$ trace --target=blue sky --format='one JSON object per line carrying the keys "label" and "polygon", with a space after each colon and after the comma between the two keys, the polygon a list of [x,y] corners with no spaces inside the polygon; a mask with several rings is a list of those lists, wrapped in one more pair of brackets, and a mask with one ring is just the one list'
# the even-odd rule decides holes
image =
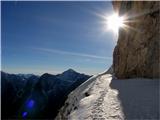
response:
{"label": "blue sky", "polygon": [[111,2],[57,2],[53,1],[47,2],[35,2],[2,2],[1,24],[2,29],[1,33],[2,41],[2,70],[6,72],[13,73],[28,73],[41,74],[46,72],[54,74],[59,73],[67,69],[71,68],[76,70],[76,71],[88,74],[94,74],[102,72],[108,68],[112,63],[112,55],[114,47],[116,43],[116,36],[110,31],[105,30],[107,24],[104,24],[104,19],[99,15],[110,15],[113,11]]}

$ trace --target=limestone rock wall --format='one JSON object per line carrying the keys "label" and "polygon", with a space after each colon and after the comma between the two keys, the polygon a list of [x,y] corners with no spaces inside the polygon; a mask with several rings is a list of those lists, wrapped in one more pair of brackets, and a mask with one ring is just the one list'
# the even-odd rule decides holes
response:
{"label": "limestone rock wall", "polygon": [[160,1],[114,1],[113,4],[115,11],[119,12],[120,17],[121,16],[126,16],[126,25],[125,29],[120,29],[119,31],[119,35],[117,44],[114,50],[113,57],[113,66],[114,72],[117,78],[127,78],[138,77],[155,78],[159,78],[160,76]]}

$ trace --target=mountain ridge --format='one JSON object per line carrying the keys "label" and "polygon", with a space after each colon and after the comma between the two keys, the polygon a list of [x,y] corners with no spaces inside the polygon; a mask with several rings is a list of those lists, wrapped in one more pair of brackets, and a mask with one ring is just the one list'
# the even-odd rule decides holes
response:
{"label": "mountain ridge", "polygon": [[[2,114],[2,118],[9,119],[14,119],[18,118],[20,119],[24,117],[27,118],[37,119],[37,118],[41,119],[46,116],[50,119],[55,117],[58,111],[58,110],[63,104],[68,94],[78,86],[88,79],[91,76],[83,74],[82,74],[70,69],[69,69],[60,74],[55,75],[47,73],[45,73],[40,76],[33,75],[27,78],[26,78],[24,74],[22,75],[12,74],[6,73],[1,71],[2,91],[2,104],[2,109],[4,109]],[[34,112],[29,111],[26,108],[30,101],[33,103],[31,104],[35,103],[39,105],[38,106],[34,108]],[[23,115],[27,114],[27,116]],[[11,97],[6,97],[9,96]]]}

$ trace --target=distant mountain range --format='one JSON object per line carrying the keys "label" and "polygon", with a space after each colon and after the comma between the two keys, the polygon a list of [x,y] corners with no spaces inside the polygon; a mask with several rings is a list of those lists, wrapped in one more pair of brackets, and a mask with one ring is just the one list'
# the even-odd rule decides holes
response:
{"label": "distant mountain range", "polygon": [[68,94],[89,78],[91,77],[91,76],[83,74],[77,72],[72,69],[67,69],[69,70],[65,71],[61,74],[54,75],[46,73],[40,76],[39,76],[32,74],[10,74],[3,72],[1,72],[1,84],[2,106],[2,118],[5,119],[14,119],[27,118],[36,119],[36,118],[40,119],[44,118],[49,119],[53,119],[56,115],[58,111],[63,104],[66,99]]}

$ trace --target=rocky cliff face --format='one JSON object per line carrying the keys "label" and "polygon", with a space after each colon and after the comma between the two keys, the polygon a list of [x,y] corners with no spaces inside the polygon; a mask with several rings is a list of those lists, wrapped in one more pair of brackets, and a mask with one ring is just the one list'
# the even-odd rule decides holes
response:
{"label": "rocky cliff face", "polygon": [[124,29],[121,28],[119,31],[119,36],[118,40],[117,45],[114,50],[113,57],[113,66],[116,77],[121,78],[141,77],[154,78],[159,78],[160,76],[160,2],[158,1],[144,1],[123,1],[117,2],[119,1],[114,1],[113,4],[115,11],[118,11],[120,16],[121,16],[125,15],[128,22],[125,23],[127,27]]}

